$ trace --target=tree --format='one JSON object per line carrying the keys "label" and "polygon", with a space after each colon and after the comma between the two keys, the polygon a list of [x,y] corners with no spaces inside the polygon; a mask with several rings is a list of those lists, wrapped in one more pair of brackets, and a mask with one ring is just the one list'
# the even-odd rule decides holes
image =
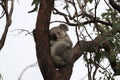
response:
{"label": "tree", "polygon": [[6,38],[8,31],[9,28],[12,22],[12,18],[11,20],[12,17],[14,5],[14,0],[11,0],[11,5],[10,3],[11,6],[9,8],[8,3],[9,5],[8,0],[0,0],[0,5],[2,8],[3,9],[2,14],[0,17],[0,19],[4,17],[5,14],[6,18],[6,22],[4,31],[0,40],[0,50],[3,48]]}
{"label": "tree", "polygon": [[[70,80],[71,75],[73,66],[77,59],[81,57],[83,55],[86,62],[86,66],[88,69],[88,80],[95,80],[97,71],[106,76],[103,78],[108,80],[113,79],[113,76],[118,75],[120,75],[120,71],[119,66],[120,68],[120,63],[118,59],[118,56],[120,52],[119,46],[120,40],[119,41],[120,33],[119,35],[120,29],[119,31],[120,19],[120,4],[119,6],[120,2],[119,0],[108,0],[108,2],[104,1],[108,7],[105,12],[101,13],[101,16],[97,16],[98,11],[97,10],[99,6],[100,2],[100,0],[94,0],[96,1],[90,0],[64,0],[63,3],[64,3],[63,10],[65,11],[59,11],[55,5],[54,7],[54,0],[34,0],[32,4],[33,5],[34,3],[35,7],[32,11],[29,12],[33,12],[37,10],[39,4],[40,4],[38,14],[36,26],[36,28],[33,32],[36,45],[36,50],[38,62],[41,71],[43,76],[44,80]],[[59,20],[53,21],[50,23],[61,22],[59,23],[64,23],[70,26],[74,26],[76,29],[76,34],[78,41],[74,47],[73,48],[73,53],[74,55],[70,63],[58,70],[56,70],[56,69],[52,63],[50,55],[49,42],[49,27],[51,15],[51,11],[54,15],[59,15],[65,18],[61,21]],[[95,38],[93,38],[86,28],[89,26],[94,29],[92,31],[97,33]],[[105,67],[101,65],[101,63],[104,58],[108,59],[110,63],[105,69]],[[110,74],[112,73],[108,70],[109,65],[110,66],[114,72],[114,74]],[[94,4],[93,8],[88,9],[88,4],[92,4],[93,6],[93,2]],[[70,10],[70,6],[72,6],[74,14],[72,14]],[[86,37],[84,33],[83,34],[84,30],[88,35],[86,39]],[[91,41],[86,40],[88,37]],[[0,6],[4,6],[1,2]],[[5,11],[4,7],[3,10]],[[3,0],[0,1],[3,2]],[[103,69],[101,70],[98,69]]]}
{"label": "tree", "polygon": [[[119,13],[119,1],[116,2],[112,0],[109,0],[109,4],[105,1],[109,8],[106,13],[102,13],[102,19],[96,15],[97,13],[97,9],[98,5],[100,2],[100,0],[96,0],[94,1],[95,5],[94,8],[87,11],[87,4],[89,3],[93,3],[93,0],[87,0],[89,1],[83,0],[83,2],[79,0],[73,1],[75,0],[65,0],[65,4],[64,9],[65,9],[67,13],[62,12],[57,9],[54,6],[53,8],[54,2],[54,0],[49,0],[51,1],[45,0],[41,0],[40,5],[36,27],[36,31],[34,32],[34,36],[36,44],[37,57],[39,65],[40,68],[42,73],[45,80],[69,80],[72,73],[72,68],[75,61],[82,55],[84,55],[85,61],[87,62],[88,72],[88,78],[89,80],[93,79],[95,80],[95,75],[99,67],[100,68],[101,67],[102,68],[100,65],[101,60],[105,57],[109,60],[111,66],[114,72],[114,75],[118,75],[120,74],[119,69],[119,62],[117,62],[116,57],[119,53],[119,49],[117,45],[119,45],[119,39],[118,41],[119,33],[119,24],[120,20]],[[48,35],[49,33],[49,29],[50,15],[52,10],[53,10],[53,14],[57,14],[63,16],[65,19],[65,21],[53,21],[55,22],[59,22],[67,24],[71,26],[75,26],[78,39],[78,41],[74,47],[73,49],[74,55],[74,56],[70,63],[66,66],[59,70],[56,70],[51,61],[50,55],[49,44],[49,39]],[[91,39],[91,41],[81,40],[79,40],[79,36],[77,30],[77,29],[84,28],[86,31],[87,33],[86,26],[84,26],[88,24],[93,24],[95,29],[98,33],[95,39],[92,38],[88,32],[88,35]],[[71,14],[69,8],[69,7],[71,4],[74,8],[74,15],[71,16]],[[95,69],[93,73],[93,78],[91,75],[92,69],[94,65]],[[111,76],[107,76],[106,74],[106,78],[108,79],[112,78]],[[83,19],[84,17],[84,22],[81,22],[80,19]],[[103,69],[107,71],[109,73],[106,68],[103,68]],[[45,67],[45,65],[50,65],[47,67]],[[90,55],[90,58],[88,58],[88,55]],[[79,8],[80,10],[80,11],[78,10]],[[95,10],[94,11],[94,12],[91,11]],[[73,23],[71,22],[72,20],[73,22]],[[112,7],[109,6],[111,5]],[[100,50],[103,49],[105,50]]]}

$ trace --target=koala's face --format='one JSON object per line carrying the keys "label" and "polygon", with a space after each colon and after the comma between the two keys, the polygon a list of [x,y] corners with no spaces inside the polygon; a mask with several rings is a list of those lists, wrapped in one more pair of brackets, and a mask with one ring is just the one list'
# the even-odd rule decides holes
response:
{"label": "koala's face", "polygon": [[51,29],[50,32],[50,40],[51,40],[55,41],[63,38],[66,36],[66,31],[62,29],[59,27],[55,27]]}

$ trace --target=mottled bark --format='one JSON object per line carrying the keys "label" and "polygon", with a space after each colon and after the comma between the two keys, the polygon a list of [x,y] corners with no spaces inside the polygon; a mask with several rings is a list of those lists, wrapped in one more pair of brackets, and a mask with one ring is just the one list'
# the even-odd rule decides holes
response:
{"label": "mottled bark", "polygon": [[40,2],[40,6],[37,19],[36,28],[34,31],[34,37],[36,44],[36,53],[39,66],[43,76],[44,80],[69,80],[72,72],[72,65],[70,64],[69,63],[67,67],[66,65],[63,69],[57,70],[56,69],[52,63],[51,60],[49,45],[49,26],[50,22],[51,12],[54,6],[54,0],[41,0]]}

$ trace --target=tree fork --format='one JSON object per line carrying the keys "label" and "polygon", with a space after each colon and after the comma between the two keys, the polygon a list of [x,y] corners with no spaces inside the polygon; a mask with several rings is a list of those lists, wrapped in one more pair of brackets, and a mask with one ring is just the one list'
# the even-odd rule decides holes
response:
{"label": "tree fork", "polygon": [[39,11],[38,13],[36,25],[36,29],[33,31],[34,37],[34,39],[36,43],[36,53],[39,66],[43,76],[44,80],[69,80],[71,76],[72,72],[72,68],[73,64],[68,65],[70,64],[67,65],[69,66],[65,66],[63,69],[57,70],[56,69],[53,64],[51,60],[50,51],[49,34],[49,26],[50,22],[51,12],[53,10],[54,4],[54,0],[41,0],[40,3]]}

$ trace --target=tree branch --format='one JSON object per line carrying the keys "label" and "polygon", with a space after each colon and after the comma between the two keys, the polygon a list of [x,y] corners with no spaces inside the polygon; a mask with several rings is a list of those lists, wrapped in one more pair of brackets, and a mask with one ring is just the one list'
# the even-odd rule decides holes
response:
{"label": "tree branch", "polygon": [[[83,11],[84,13],[83,14],[93,19],[83,22],[79,23],[71,23],[68,18],[69,16],[70,15],[65,15],[67,14],[61,12],[55,8],[54,7],[54,12],[52,13],[57,14],[58,14],[64,17],[66,21],[67,22],[59,21],[52,21],[55,22],[61,22],[66,23],[71,26],[78,26],[82,24],[82,25],[86,25],[92,23],[100,23],[105,25],[112,26],[112,23],[100,20],[96,19],[95,20],[92,18],[95,18],[91,16]],[[79,16],[78,14],[77,18]]]}
{"label": "tree branch", "polygon": [[[94,39],[95,40],[89,41],[84,41],[82,40],[77,42],[73,49],[74,55],[74,59],[72,63],[74,63],[78,58],[82,56],[83,53],[84,55],[84,52],[96,52],[94,53],[100,52],[98,51],[102,48],[103,50],[104,48],[107,53],[108,54],[110,55],[108,56],[106,56],[110,62],[112,68],[115,73],[117,72],[117,70],[116,66],[117,66],[115,53],[114,53],[110,50],[113,50],[111,45],[110,44],[107,40],[106,37],[111,37],[115,35],[116,33],[120,32],[120,29],[116,30],[111,30],[108,32],[101,34]],[[118,74],[120,74],[119,72]]]}
{"label": "tree branch", "polygon": [[4,31],[0,40],[0,50],[3,48],[6,38],[8,32],[8,28],[9,28],[12,22],[11,19],[13,11],[14,5],[14,0],[11,0],[11,4],[10,13],[8,13],[8,10],[7,5],[8,7],[8,2],[6,1],[5,5],[1,5],[3,6],[3,10],[5,11],[6,17],[6,23]]}
{"label": "tree branch", "polygon": [[117,5],[115,1],[113,0],[109,0],[110,5],[120,13],[120,5]]}
{"label": "tree branch", "polygon": [[68,25],[72,26],[85,25],[92,23],[100,23],[108,26],[112,26],[112,23],[106,22],[107,21],[97,20],[91,20],[83,22],[76,24],[78,23],[72,23],[68,21],[67,22],[61,21],[52,21],[51,23],[57,22],[64,23],[68,24]]}

